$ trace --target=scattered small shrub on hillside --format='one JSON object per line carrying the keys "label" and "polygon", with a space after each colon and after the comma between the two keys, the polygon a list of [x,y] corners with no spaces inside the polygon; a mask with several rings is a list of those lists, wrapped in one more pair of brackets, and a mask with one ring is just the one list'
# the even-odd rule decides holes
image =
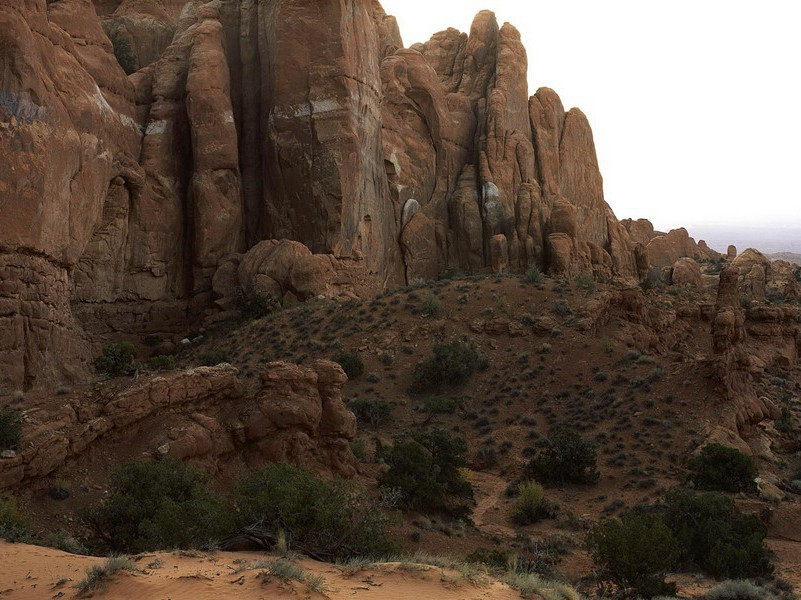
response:
{"label": "scattered small shrub on hillside", "polygon": [[584,272],[577,277],[575,281],[575,285],[579,288],[588,291],[592,291],[595,287],[596,283],[591,274]]}
{"label": "scattered small shrub on hillside", "polygon": [[174,357],[169,355],[158,355],[148,360],[147,365],[151,370],[160,371],[171,371],[176,369],[176,362]]}
{"label": "scattered small shrub on hillside", "polygon": [[12,449],[13,450],[18,449],[21,440],[22,430],[22,413],[10,406],[6,405],[0,411],[0,450]]}
{"label": "scattered small shrub on hillside", "polygon": [[364,440],[360,438],[353,440],[350,444],[351,450],[357,459],[362,462],[366,461],[368,457],[367,452],[366,444]]}
{"label": "scattered small shrub on hillside", "polygon": [[564,317],[574,314],[572,309],[567,301],[563,299],[559,299],[554,302],[553,309],[556,314],[560,316]]}
{"label": "scattered small shrub on hillside", "polygon": [[623,592],[634,592],[638,595],[647,598],[665,595],[672,595],[676,593],[676,585],[665,582],[664,577],[667,572],[675,563],[679,555],[679,549],[675,538],[662,519],[654,515],[634,512],[626,512],[619,518],[604,519],[587,534],[586,544],[601,580],[613,582]]}
{"label": "scattered small shrub on hillside", "polygon": [[448,397],[436,395],[425,397],[422,404],[422,410],[430,416],[445,414],[452,414],[456,412],[459,404],[456,399]]}
{"label": "scattered small shrub on hillside", "polygon": [[251,319],[258,319],[269,315],[279,311],[282,307],[280,300],[274,296],[268,295],[255,294],[248,297],[245,301],[241,312],[243,317]]}
{"label": "scattered small shrub on hillside", "polygon": [[433,429],[414,434],[409,438],[396,441],[394,445],[383,449],[382,457],[388,468],[380,477],[379,482],[382,487],[399,490],[402,495],[402,501],[406,508],[443,510],[455,514],[467,512],[464,504],[454,504],[451,498],[468,498],[472,496],[472,486],[463,478],[461,470],[466,464],[466,444],[464,439],[454,436],[442,429]]}
{"label": "scattered small shrub on hillside", "polygon": [[221,349],[217,349],[202,353],[198,357],[198,362],[203,366],[215,366],[223,363],[227,363],[230,359],[230,358],[226,350]]}
{"label": "scattered small shrub on hillside", "polygon": [[537,266],[529,267],[523,276],[523,281],[530,284],[539,285],[542,281],[543,277],[541,273]]}
{"label": "scattered small shrub on hillside", "polygon": [[413,380],[411,391],[417,393],[439,391],[443,386],[461,384],[478,369],[486,366],[485,361],[480,358],[475,346],[457,341],[434,345],[432,357],[416,365],[413,372]]}
{"label": "scattered small shrub on hillside", "polygon": [[758,475],[757,467],[753,459],[737,450],[720,444],[713,443],[703,447],[699,454],[690,459],[689,467],[692,472],[691,479],[696,489],[709,491],[742,492],[756,492],[757,488],[755,480]]}
{"label": "scattered small shrub on hillside", "polygon": [[513,522],[519,525],[526,525],[531,524],[548,517],[551,515],[551,508],[545,497],[543,486],[534,481],[529,481],[519,484],[517,492],[517,497],[511,509],[510,516]]}
{"label": "scattered small shrub on hillside", "polygon": [[30,523],[28,517],[19,506],[15,498],[8,495],[0,494],[0,539],[4,539],[10,542],[27,541],[30,536]]}
{"label": "scattered small shrub on hillside", "polygon": [[730,580],[722,583],[713,588],[704,595],[704,600],[773,600],[775,597],[772,593],[750,581],[746,580]]}
{"label": "scattered small shrub on hillside", "polygon": [[728,578],[765,576],[773,571],[770,552],[764,542],[768,529],[756,516],[743,514],[735,504],[733,499],[721,493],[697,493],[681,490],[671,490],[659,507],[667,525],[677,539],[680,550],[679,562],[684,566],[694,565],[715,576]]}
{"label": "scattered small shrub on hillside", "polygon": [[425,317],[438,318],[444,314],[444,309],[441,302],[435,295],[431,294],[423,301],[421,314]]}
{"label": "scattered small shrub on hillside", "polygon": [[557,428],[545,442],[544,448],[531,460],[527,468],[528,473],[538,480],[548,483],[565,483],[592,484],[598,481],[599,475],[597,468],[597,456],[594,444],[584,439],[574,430],[567,428]]}
{"label": "scattered small shrub on hillside", "polygon": [[200,547],[229,533],[232,527],[229,510],[207,492],[207,478],[198,471],[172,459],[166,459],[154,462],[130,461],[114,472],[111,478],[108,496],[101,505],[88,513],[87,519],[98,539],[112,550],[132,553],[165,549]]}
{"label": "scattered small shrub on hillside", "polygon": [[325,559],[344,559],[355,556],[385,556],[396,550],[388,532],[393,520],[387,511],[394,501],[388,497],[380,504],[362,488],[356,484],[338,478],[328,482],[312,472],[283,463],[274,463],[244,476],[236,486],[235,499],[243,524],[259,523],[276,534],[283,531],[288,548],[312,552]]}
{"label": "scattered small shrub on hillside", "polygon": [[345,352],[335,355],[332,360],[341,366],[349,379],[354,379],[362,375],[364,371],[364,365],[361,356],[358,352],[355,351],[351,352]]}
{"label": "scattered small shrub on hillside", "polygon": [[135,362],[136,352],[134,345],[129,342],[126,341],[122,342],[109,344],[104,347],[101,354],[94,362],[95,369],[99,372],[112,376],[119,376],[131,373],[135,370],[136,366]]}
{"label": "scattered small shrub on hillside", "polygon": [[382,425],[387,422],[392,414],[394,407],[391,403],[385,400],[372,398],[357,398],[350,401],[348,407],[356,416],[359,421],[375,427]]}
{"label": "scattered small shrub on hillside", "polygon": [[510,568],[516,562],[516,558],[513,553],[496,549],[490,549],[481,547],[465,556],[465,560],[469,563],[484,565],[494,570],[500,571],[504,571]]}
{"label": "scattered small shrub on hillside", "polygon": [[125,557],[114,556],[107,559],[103,565],[96,564],[89,567],[86,572],[86,577],[76,585],[80,596],[84,596],[88,595],[92,592],[104,586],[113,575],[121,571],[136,571],[136,565]]}

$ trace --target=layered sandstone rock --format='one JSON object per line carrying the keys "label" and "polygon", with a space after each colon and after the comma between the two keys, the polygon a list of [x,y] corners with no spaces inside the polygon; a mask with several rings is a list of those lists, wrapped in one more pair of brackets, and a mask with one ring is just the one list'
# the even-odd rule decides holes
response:
{"label": "layered sandstone rock", "polygon": [[111,386],[102,387],[97,395],[90,394],[85,399],[73,399],[64,405],[33,409],[27,414],[22,448],[14,457],[0,459],[0,490],[52,475],[67,462],[88,459],[101,448],[121,443],[136,453],[194,461],[212,470],[253,457],[261,461],[287,461],[348,476],[354,475],[356,462],[348,443],[355,435],[355,416],[345,408],[342,391],[347,378],[338,364],[317,360],[308,366],[274,363],[265,365],[260,375],[260,382],[253,390],[239,379],[237,369],[227,364],[150,377],[121,391]]}
{"label": "layered sandstone rock", "polygon": [[543,87],[529,97],[526,53],[517,30],[485,11],[478,14],[469,33],[448,30],[405,50],[397,26],[375,0],[275,0],[191,0],[11,0],[0,5],[0,59],[5,75],[0,86],[0,156],[7,167],[0,175],[0,251],[8,265],[39,257],[33,281],[20,282],[18,271],[3,269],[3,314],[11,331],[0,339],[1,385],[32,386],[71,380],[86,374],[87,344],[67,345],[66,339],[81,340],[81,327],[92,333],[165,331],[231,302],[214,285],[250,287],[252,282],[232,274],[244,254],[266,240],[292,240],[310,250],[289,280],[260,277],[266,289],[300,298],[352,287],[338,282],[339,265],[366,291],[419,278],[435,278],[447,270],[523,270],[533,266],[566,276],[588,273],[598,278],[636,281],[647,273],[646,241],[619,223],[606,203],[591,128],[580,109],[565,110],[556,92]]}

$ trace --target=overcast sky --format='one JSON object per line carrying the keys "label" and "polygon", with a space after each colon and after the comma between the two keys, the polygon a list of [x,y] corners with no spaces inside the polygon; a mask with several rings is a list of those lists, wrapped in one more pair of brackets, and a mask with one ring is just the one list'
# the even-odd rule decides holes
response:
{"label": "overcast sky", "polygon": [[587,114],[592,126],[608,201],[619,218],[648,217],[660,229],[703,224],[801,226],[801,0],[673,0],[666,2],[647,0],[381,0],[387,12],[397,17],[406,46],[428,39],[432,33],[450,26],[468,32],[474,14],[482,9],[494,10],[500,23],[507,21],[519,28],[529,56],[529,94],[543,85],[557,90],[567,108],[578,106]]}

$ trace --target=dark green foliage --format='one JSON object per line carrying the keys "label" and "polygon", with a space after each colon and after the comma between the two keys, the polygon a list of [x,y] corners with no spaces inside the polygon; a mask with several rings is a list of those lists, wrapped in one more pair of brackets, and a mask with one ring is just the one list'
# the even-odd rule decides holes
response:
{"label": "dark green foliage", "polygon": [[536,285],[540,284],[542,281],[542,275],[540,271],[536,266],[531,266],[525,273],[523,277],[523,282],[530,283]]}
{"label": "dark green foliage", "polygon": [[496,549],[490,549],[482,547],[465,556],[465,562],[484,565],[492,569],[500,571],[506,570],[516,562],[516,558],[513,553]]}
{"label": "dark green foliage", "polygon": [[355,398],[349,403],[348,407],[356,416],[359,421],[375,427],[385,424],[392,414],[394,407],[390,402],[381,399],[369,398]]}
{"label": "dark green foliage", "polygon": [[349,379],[354,379],[362,375],[364,371],[364,366],[360,353],[353,351],[355,352],[350,352],[340,353],[334,356],[332,360],[341,366]]}
{"label": "dark green foliage", "polygon": [[215,366],[219,364],[228,362],[229,356],[225,350],[221,349],[217,349],[202,353],[198,357],[198,362],[203,366]]}
{"label": "dark green foliage", "polygon": [[430,415],[445,414],[453,414],[458,407],[458,401],[452,398],[440,396],[430,396],[423,399],[422,410]]}
{"label": "dark green foliage", "polygon": [[155,462],[132,461],[124,465],[112,475],[107,499],[97,508],[87,515],[87,519],[98,538],[112,551],[132,553],[164,549],[199,547],[225,535],[232,530],[231,511],[207,492],[207,478],[198,471],[171,458]]}
{"label": "dark green foliage", "polygon": [[577,431],[567,428],[559,428],[554,431],[545,442],[545,446],[530,462],[527,468],[529,476],[546,483],[565,483],[592,484],[598,481],[597,459],[595,447],[592,443],[581,438]]}
{"label": "dark green foliage", "polygon": [[20,508],[16,500],[11,496],[0,494],[0,539],[4,539],[10,542],[26,542],[30,541],[30,525],[28,517]]}
{"label": "dark green foliage", "polygon": [[127,76],[133,73],[137,70],[137,60],[130,41],[127,37],[118,30],[111,31],[110,37],[113,47],[114,55]]}
{"label": "dark green foliage", "polygon": [[719,444],[713,443],[705,446],[700,453],[691,459],[689,466],[692,472],[691,479],[696,489],[709,491],[742,492],[757,492],[755,480],[758,475],[757,467],[753,459],[732,448]]}
{"label": "dark green foliage", "polygon": [[22,413],[10,406],[6,405],[0,411],[0,450],[11,449],[18,449],[21,440],[22,426]]}
{"label": "dark green foliage", "polygon": [[124,342],[114,343],[107,345],[102,349],[102,353],[94,362],[95,369],[99,372],[112,376],[119,376],[132,373],[136,368],[136,350],[132,343],[126,341]]}
{"label": "dark green foliage", "polygon": [[478,369],[486,366],[485,362],[480,358],[474,346],[457,341],[433,345],[433,357],[417,364],[413,372],[413,382],[410,390],[415,393],[430,392],[435,392],[446,386],[464,383],[470,375]]}
{"label": "dark green foliage", "polygon": [[289,546],[329,560],[361,556],[385,556],[394,551],[395,547],[389,536],[390,516],[386,511],[387,503],[380,505],[368,495],[364,489],[350,482],[338,479],[328,482],[309,471],[281,463],[269,465],[244,477],[236,487],[235,498],[244,524],[259,523],[277,534],[283,531]]}
{"label": "dark green foliage", "polygon": [[743,514],[736,506],[733,499],[720,493],[696,493],[680,490],[671,490],[660,508],[666,523],[677,539],[681,553],[679,559],[683,566],[694,565],[717,577],[746,578],[766,575],[772,572],[770,553],[764,542],[767,532],[765,525],[755,516]]}
{"label": "dark green foliage", "polygon": [[679,555],[679,549],[675,538],[663,520],[655,515],[633,512],[626,512],[618,519],[605,519],[595,526],[588,534],[586,540],[587,549],[599,571],[600,580],[610,581],[623,591],[634,592],[638,595],[646,598],[676,594],[676,585],[665,582],[664,578],[666,573],[675,563]]}
{"label": "dark green foliage", "polygon": [[553,510],[550,502],[546,500],[543,487],[539,484],[533,481],[529,481],[519,485],[517,489],[517,497],[510,513],[510,517],[513,522],[519,525],[527,525],[535,523],[545,518],[552,516]]}
{"label": "dark green foliage", "polygon": [[160,371],[170,371],[176,369],[176,362],[174,356],[164,355],[158,355],[148,360],[147,365],[151,370]]}
{"label": "dark green foliage", "polygon": [[440,510],[456,514],[463,514],[467,509],[464,503],[453,503],[454,498],[472,498],[472,487],[462,476],[460,469],[466,465],[466,443],[462,438],[456,437],[441,429],[433,429],[417,433],[406,439],[396,441],[395,445],[382,449],[382,457],[389,468],[381,476],[379,482],[382,487],[399,490],[402,494],[402,502],[407,508]]}
{"label": "dark green foliage", "polygon": [[246,298],[242,311],[243,317],[251,319],[258,319],[276,312],[281,309],[281,304],[280,300],[273,296],[268,296],[255,294]]}

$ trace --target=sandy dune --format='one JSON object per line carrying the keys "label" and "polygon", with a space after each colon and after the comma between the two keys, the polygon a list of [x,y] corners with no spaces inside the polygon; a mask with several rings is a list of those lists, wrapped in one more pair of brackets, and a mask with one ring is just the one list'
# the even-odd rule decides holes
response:
{"label": "sandy dune", "polygon": [[[309,574],[323,577],[322,592],[314,592],[305,583],[282,580],[274,576],[263,579],[260,574],[264,569],[263,563],[273,562],[277,557],[256,553],[224,553],[210,554],[177,552],[148,554],[133,558],[138,571],[117,574],[90,597],[101,599],[135,598],[139,600],[214,600],[229,598],[248,600],[283,598],[357,598],[384,599],[388,600],[437,598],[445,600],[520,599],[521,595],[504,584],[489,580],[474,584],[455,572],[435,567],[403,565],[397,563],[377,565],[350,575],[345,574],[337,566],[301,559],[296,563]],[[103,564],[105,559],[72,555],[49,548],[0,542],[0,598],[19,600],[51,598],[79,598],[75,585],[85,577],[86,569],[94,564]]]}

